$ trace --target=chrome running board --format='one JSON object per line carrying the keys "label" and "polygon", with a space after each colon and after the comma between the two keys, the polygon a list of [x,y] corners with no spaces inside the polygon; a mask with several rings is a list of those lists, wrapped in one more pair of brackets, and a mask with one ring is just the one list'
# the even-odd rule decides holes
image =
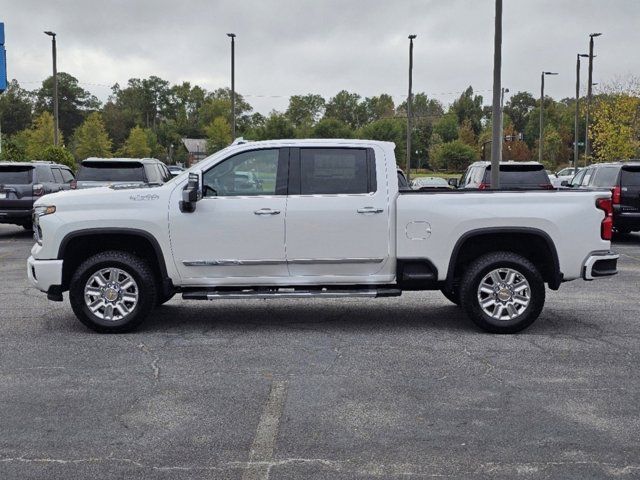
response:
{"label": "chrome running board", "polygon": [[285,298],[339,298],[360,297],[375,298],[382,297],[401,296],[402,290],[395,288],[373,288],[351,289],[329,288],[308,289],[300,288],[276,288],[272,289],[253,289],[231,290],[195,290],[185,291],[182,295],[183,299],[196,300],[219,300]]}

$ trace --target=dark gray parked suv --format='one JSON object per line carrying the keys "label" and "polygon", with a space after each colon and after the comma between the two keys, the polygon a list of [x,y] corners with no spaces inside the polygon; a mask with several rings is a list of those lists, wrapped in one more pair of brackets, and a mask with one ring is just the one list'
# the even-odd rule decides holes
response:
{"label": "dark gray parked suv", "polygon": [[74,178],[74,174],[67,166],[46,162],[0,162],[0,224],[10,224],[21,225],[28,230],[32,228],[32,213],[34,201],[46,194],[69,189]]}
{"label": "dark gray parked suv", "polygon": [[166,165],[157,159],[149,158],[134,159],[130,158],[97,158],[91,157],[81,162],[76,181],[71,188],[82,189],[118,185],[160,185],[173,178]]}

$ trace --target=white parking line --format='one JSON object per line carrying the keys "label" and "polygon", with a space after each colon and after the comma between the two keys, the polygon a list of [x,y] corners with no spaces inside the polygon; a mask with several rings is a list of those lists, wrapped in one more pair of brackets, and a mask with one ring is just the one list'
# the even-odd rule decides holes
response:
{"label": "white parking line", "polygon": [[277,434],[286,396],[286,382],[281,380],[273,380],[270,392],[259,422],[249,455],[249,461],[247,467],[242,476],[242,480],[267,480],[269,477],[269,472],[274,453]]}

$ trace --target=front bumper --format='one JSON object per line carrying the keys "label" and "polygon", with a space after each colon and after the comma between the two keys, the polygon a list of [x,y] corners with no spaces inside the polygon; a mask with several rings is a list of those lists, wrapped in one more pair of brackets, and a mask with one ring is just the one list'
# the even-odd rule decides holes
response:
{"label": "front bumper", "polygon": [[30,223],[32,215],[32,209],[0,209],[0,223],[17,224]]}
{"label": "front bumper", "polygon": [[613,252],[609,251],[607,252],[592,252],[586,260],[583,266],[582,275],[584,280],[591,280],[602,277],[611,276],[617,274],[617,262],[619,255]]}
{"label": "front bumper", "polygon": [[27,272],[30,283],[39,290],[46,293],[59,290],[62,283],[62,276],[63,260],[38,260],[31,256],[27,259]]}

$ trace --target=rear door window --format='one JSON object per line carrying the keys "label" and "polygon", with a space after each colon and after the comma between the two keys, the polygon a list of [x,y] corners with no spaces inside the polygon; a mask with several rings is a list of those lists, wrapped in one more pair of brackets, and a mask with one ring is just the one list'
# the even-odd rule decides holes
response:
{"label": "rear door window", "polygon": [[375,191],[375,179],[371,177],[375,172],[375,165],[370,165],[366,149],[336,148],[302,148],[300,152],[300,193],[304,195],[329,194],[363,194]]}
{"label": "rear door window", "polygon": [[619,167],[603,167],[596,170],[592,184],[595,187],[601,187],[612,188],[616,184],[618,176],[619,171]]}
{"label": "rear door window", "polygon": [[7,166],[0,164],[0,184],[21,185],[29,184],[32,182],[33,174],[33,166],[27,165],[23,166],[15,165]]}
{"label": "rear door window", "polygon": [[69,183],[74,180],[74,176],[72,172],[69,170],[62,168],[64,169],[61,169],[60,168],[63,179],[64,184],[65,183]]}
{"label": "rear door window", "polygon": [[64,183],[63,178],[61,172],[59,168],[52,168],[52,171],[54,179],[56,183]]}
{"label": "rear door window", "polygon": [[77,179],[80,181],[120,182],[145,182],[145,177],[144,168],[142,164],[137,162],[123,163],[125,162],[110,162],[89,162],[83,163],[78,174]]}

